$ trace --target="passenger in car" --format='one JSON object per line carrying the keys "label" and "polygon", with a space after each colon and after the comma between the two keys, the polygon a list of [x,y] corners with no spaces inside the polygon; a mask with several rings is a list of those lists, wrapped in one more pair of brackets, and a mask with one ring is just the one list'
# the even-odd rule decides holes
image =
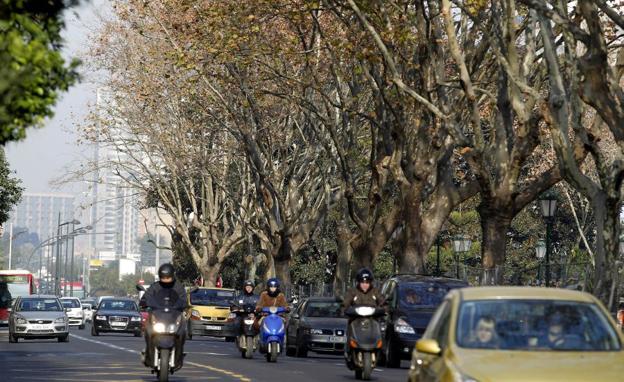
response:
{"label": "passenger in car", "polygon": [[496,331],[496,324],[494,318],[490,316],[482,316],[478,321],[474,331],[471,335],[467,342],[468,347],[472,348],[491,349],[499,348],[499,340]]}

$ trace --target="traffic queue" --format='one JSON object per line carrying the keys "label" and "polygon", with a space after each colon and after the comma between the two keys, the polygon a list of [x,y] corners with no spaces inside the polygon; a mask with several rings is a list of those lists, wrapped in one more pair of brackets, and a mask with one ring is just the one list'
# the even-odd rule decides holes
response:
{"label": "traffic queue", "polygon": [[[341,296],[306,298],[294,304],[288,302],[277,278],[267,280],[265,289],[258,295],[253,281],[246,281],[240,290],[196,286],[186,289],[175,279],[173,266],[164,263],[159,270],[159,281],[146,288],[138,285],[140,300],[107,296],[85,305],[93,305],[91,333],[94,337],[106,332],[125,332],[146,339],[141,361],[163,382],[184,366],[184,342],[200,336],[222,337],[233,345],[244,360],[259,354],[269,362],[278,362],[279,356],[306,358],[310,352],[340,355],[357,380],[370,380],[375,367],[398,368],[403,360],[410,361],[407,381],[525,381],[540,380],[565,381],[618,380],[624,371],[624,338],[621,331],[602,304],[590,294],[563,289],[520,287],[469,287],[463,280],[412,274],[395,275],[376,288],[373,273],[365,268],[357,273],[354,287]],[[17,342],[21,338],[55,337],[61,342],[69,341],[69,324],[83,328],[85,322],[69,317],[76,302],[51,296],[33,296],[16,299],[9,320],[9,342]]]}

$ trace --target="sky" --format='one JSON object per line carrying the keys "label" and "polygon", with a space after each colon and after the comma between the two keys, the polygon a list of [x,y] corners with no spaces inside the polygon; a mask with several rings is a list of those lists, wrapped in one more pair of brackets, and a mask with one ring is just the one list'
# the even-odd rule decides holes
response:
{"label": "sky", "polygon": [[[96,79],[84,65],[81,70],[82,81],[61,95],[54,109],[55,116],[44,124],[42,128],[28,128],[25,140],[8,144],[6,150],[9,163],[18,178],[22,179],[25,192],[60,192],[78,195],[85,189],[80,183],[53,187],[50,182],[62,176],[69,168],[77,166],[81,159],[91,154],[89,148],[77,146],[75,132],[78,125],[84,122],[90,106],[95,102]],[[76,57],[84,60],[88,50],[90,37],[95,33],[110,10],[108,0],[83,0],[80,6],[71,9],[65,14],[66,26],[64,33],[65,44],[63,52],[65,57]]]}

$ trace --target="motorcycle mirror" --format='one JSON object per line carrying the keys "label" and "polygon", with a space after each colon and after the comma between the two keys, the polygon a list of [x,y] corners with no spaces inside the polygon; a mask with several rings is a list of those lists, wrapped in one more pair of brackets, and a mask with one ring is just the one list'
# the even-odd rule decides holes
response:
{"label": "motorcycle mirror", "polygon": [[138,285],[138,283],[135,287],[137,291],[146,291],[145,287],[142,285]]}

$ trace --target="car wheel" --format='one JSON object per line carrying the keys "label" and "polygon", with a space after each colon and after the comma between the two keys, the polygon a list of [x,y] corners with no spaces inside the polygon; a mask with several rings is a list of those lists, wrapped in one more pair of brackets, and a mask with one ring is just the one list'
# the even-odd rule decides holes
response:
{"label": "car wheel", "polygon": [[138,330],[133,333],[134,335],[134,337],[141,337],[142,332],[139,330]]}
{"label": "car wheel", "polygon": [[94,336],[99,336],[99,334],[97,330],[94,325],[91,328],[91,335]]}
{"label": "car wheel", "polygon": [[85,329],[85,325],[83,324],[79,326],[80,331],[81,330]]}
{"label": "car wheel", "polygon": [[400,355],[398,353],[396,348],[395,343],[390,335],[387,340],[386,351],[384,356],[385,360],[385,366],[389,368],[399,368],[401,361]]}
{"label": "car wheel", "polygon": [[234,342],[236,339],[236,337],[225,337],[225,342]]}
{"label": "car wheel", "polygon": [[296,357],[302,358],[306,358],[308,354],[307,343],[304,341],[303,336],[299,335],[296,342],[295,347],[296,348],[295,353],[296,353]]}
{"label": "car wheel", "polygon": [[9,342],[12,343],[17,343],[19,340],[17,336],[12,334],[9,334]]}
{"label": "car wheel", "polygon": [[67,335],[59,337],[58,338],[58,342],[69,342],[69,334],[67,334]]}
{"label": "car wheel", "polygon": [[192,325],[190,323],[187,325],[186,338],[188,340],[192,340],[193,336],[192,329]]}

